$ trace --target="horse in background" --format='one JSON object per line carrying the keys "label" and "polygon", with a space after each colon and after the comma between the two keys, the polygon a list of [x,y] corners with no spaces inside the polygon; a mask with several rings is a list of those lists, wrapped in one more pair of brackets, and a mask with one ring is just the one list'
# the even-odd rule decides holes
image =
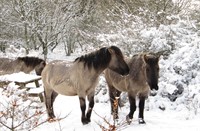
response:
{"label": "horse in background", "polygon": [[153,89],[158,90],[158,86],[159,68],[158,61],[159,63],[159,56],[152,54],[148,54],[142,53],[140,54],[134,55],[131,59],[127,59],[126,61],[129,67],[130,71],[129,75],[124,77],[116,73],[109,69],[105,69],[105,76],[109,90],[109,93],[111,105],[111,110],[114,119],[118,119],[118,107],[120,99],[117,100],[117,107],[114,105],[116,101],[115,99],[120,97],[121,92],[127,92],[128,94],[129,101],[130,105],[130,111],[126,118],[127,122],[130,124],[133,117],[133,115],[136,109],[136,99],[138,96],[139,100],[139,118],[138,120],[140,124],[144,124],[145,123],[144,118],[144,112],[145,100],[148,96],[151,88],[152,91]]}
{"label": "horse in background", "polygon": [[[116,46],[112,46],[107,48],[105,47],[98,50],[82,56],[77,58],[76,58],[74,62],[69,62],[56,60],[51,62],[46,65],[42,73],[42,79],[44,86],[45,102],[49,119],[49,121],[54,121],[55,115],[54,116],[53,105],[54,101],[58,94],[69,96],[73,96],[78,95],[80,104],[80,108],[82,113],[81,120],[83,124],[87,124],[91,121],[90,119],[92,111],[94,104],[94,100],[95,88],[98,83],[100,74],[107,68],[120,75],[128,75],[129,71],[129,67],[124,60],[121,50]],[[88,98],[89,104],[88,108],[87,113],[85,113],[86,109],[86,97]]]}
{"label": "horse in background", "polygon": [[42,71],[44,68],[46,64],[46,62],[42,59],[35,57],[31,57],[25,56],[27,57],[19,57],[15,59],[4,58],[0,58],[0,75],[2,75],[16,73],[20,72],[29,73],[34,70],[35,70],[35,71],[37,75],[41,75]]}

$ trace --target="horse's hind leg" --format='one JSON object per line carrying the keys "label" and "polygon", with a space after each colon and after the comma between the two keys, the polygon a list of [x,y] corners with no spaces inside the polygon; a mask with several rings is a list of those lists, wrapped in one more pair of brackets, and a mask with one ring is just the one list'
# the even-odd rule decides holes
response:
{"label": "horse's hind leg", "polygon": [[118,109],[119,101],[120,101],[119,97],[121,93],[121,92],[116,89],[112,86],[109,85],[109,92],[111,107],[111,112],[113,116],[114,119],[118,119]]}
{"label": "horse's hind leg", "polygon": [[51,89],[49,89],[45,88],[44,95],[45,93],[45,102],[47,110],[47,111],[49,118],[50,119],[56,118],[55,117],[53,109],[53,103],[57,95],[58,94]]}
{"label": "horse's hind leg", "polygon": [[132,119],[133,119],[133,115],[136,109],[136,103],[135,96],[133,96],[129,94],[128,94],[130,106],[130,111],[126,118],[126,119],[128,123],[129,124],[130,124]]}
{"label": "horse's hind leg", "polygon": [[145,124],[144,117],[144,113],[145,99],[147,97],[141,96],[139,96],[139,124]]}
{"label": "horse's hind leg", "polygon": [[51,105],[52,109],[51,107],[52,111],[51,111],[53,116],[55,117],[53,108],[53,104],[55,100],[58,95],[58,93],[57,93],[54,91],[53,90],[51,97]]}

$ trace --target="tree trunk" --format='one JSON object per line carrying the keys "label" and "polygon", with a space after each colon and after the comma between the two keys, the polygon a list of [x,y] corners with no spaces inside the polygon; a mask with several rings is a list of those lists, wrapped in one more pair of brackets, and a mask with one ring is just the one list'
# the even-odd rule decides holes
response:
{"label": "tree trunk", "polygon": [[48,44],[45,42],[43,40],[40,34],[37,33],[37,36],[39,40],[42,45],[43,53],[45,61],[47,59],[48,49]]}

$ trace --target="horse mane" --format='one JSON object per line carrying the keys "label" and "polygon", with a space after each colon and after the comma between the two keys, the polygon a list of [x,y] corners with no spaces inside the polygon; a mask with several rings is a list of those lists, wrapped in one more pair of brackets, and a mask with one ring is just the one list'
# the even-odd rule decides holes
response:
{"label": "horse mane", "polygon": [[[108,48],[104,47],[94,52],[88,53],[90,54],[83,55],[75,59],[75,61],[82,62],[84,62],[84,67],[86,67],[87,66],[90,70],[93,67],[95,70],[104,69],[107,67],[111,59],[111,54],[108,50]],[[122,52],[121,51],[118,47],[114,46],[110,46],[112,47],[108,47],[113,50],[114,50],[115,54],[122,57],[123,58]]]}
{"label": "horse mane", "polygon": [[[159,62],[155,60],[159,57],[152,53],[141,53],[133,55],[131,59],[129,60],[129,64],[128,62],[130,68],[132,68],[131,72],[130,73],[130,74],[134,74],[133,76],[137,78],[141,70],[144,70],[144,66],[147,64],[152,65],[158,64],[154,62]],[[145,57],[148,57],[146,61],[145,62]]]}
{"label": "horse mane", "polygon": [[104,47],[102,48],[101,49],[94,52],[88,53],[90,54],[83,55],[75,59],[75,61],[82,62],[84,63],[84,67],[86,67],[87,66],[90,70],[93,66],[95,70],[106,68],[108,66],[109,62],[111,59],[111,55],[107,49],[108,48]]}
{"label": "horse mane", "polygon": [[27,57],[18,57],[17,60],[19,61],[23,61],[26,65],[28,67],[34,67],[38,65],[39,63],[44,62],[44,64],[46,64],[44,60],[37,57],[31,57],[25,56]]}
{"label": "horse mane", "polygon": [[139,53],[141,54],[137,54],[133,55],[128,64],[130,69],[131,68],[132,68],[129,73],[136,78],[137,78],[137,77],[140,73],[140,71],[144,69],[141,68],[143,68],[143,64],[145,64],[144,59],[144,53]]}

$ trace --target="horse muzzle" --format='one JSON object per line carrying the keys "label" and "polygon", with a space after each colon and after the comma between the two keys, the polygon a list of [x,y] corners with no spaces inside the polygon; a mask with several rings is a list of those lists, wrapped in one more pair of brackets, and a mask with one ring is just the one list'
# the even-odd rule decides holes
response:
{"label": "horse muzzle", "polygon": [[156,90],[156,91],[159,89],[158,85],[154,85],[150,86],[151,88],[151,90]]}
{"label": "horse muzzle", "polygon": [[124,76],[128,76],[129,74],[130,69],[128,67],[127,69],[122,71],[121,75]]}

